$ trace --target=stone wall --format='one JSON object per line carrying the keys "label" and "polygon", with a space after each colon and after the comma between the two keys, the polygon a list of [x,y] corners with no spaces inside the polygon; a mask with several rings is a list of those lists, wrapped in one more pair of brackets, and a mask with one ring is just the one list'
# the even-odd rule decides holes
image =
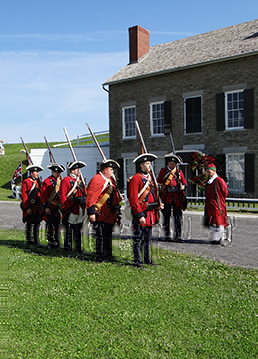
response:
{"label": "stone wall", "polygon": [[[122,130],[122,104],[136,102],[136,118],[139,123],[147,148],[149,152],[166,151],[171,151],[171,144],[169,135],[160,138],[151,136],[150,125],[150,100],[161,97],[172,103],[172,115],[171,126],[176,150],[181,150],[186,146],[204,145],[205,150],[214,156],[225,153],[225,148],[246,148],[246,152],[255,154],[255,172],[256,194],[258,190],[258,125],[257,121],[258,115],[258,77],[254,75],[257,69],[258,56],[254,55],[237,59],[212,63],[187,69],[126,82],[110,85],[109,92],[110,141],[110,152],[111,158],[117,159],[121,157],[121,153],[135,152],[140,153],[140,145],[139,140],[131,139],[123,139]],[[224,92],[226,87],[234,86],[239,84],[244,84],[246,89],[254,89],[254,128],[235,131],[216,131],[216,94]],[[202,92],[203,134],[184,134],[184,93]]]}

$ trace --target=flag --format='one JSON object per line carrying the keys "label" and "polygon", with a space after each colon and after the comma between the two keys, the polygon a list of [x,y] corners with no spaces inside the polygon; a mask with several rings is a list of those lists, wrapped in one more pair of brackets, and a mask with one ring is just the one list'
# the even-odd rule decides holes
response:
{"label": "flag", "polygon": [[21,173],[22,168],[21,165],[21,161],[16,169],[14,174],[11,180],[11,185],[14,184],[16,178],[19,178],[17,177],[22,176],[22,171]]}

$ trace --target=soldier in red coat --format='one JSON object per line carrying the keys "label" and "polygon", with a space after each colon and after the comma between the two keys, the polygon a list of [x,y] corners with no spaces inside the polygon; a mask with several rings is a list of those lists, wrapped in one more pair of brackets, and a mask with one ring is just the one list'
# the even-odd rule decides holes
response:
{"label": "soldier in red coat", "polygon": [[[34,165],[30,165],[25,169],[29,172],[29,176],[24,180],[22,184],[21,202],[21,206],[23,213],[23,223],[25,223],[25,234],[26,240],[28,244],[38,244],[39,227],[41,219],[40,212],[40,189],[41,185],[39,179],[39,172],[43,170],[43,167]],[[32,236],[32,230],[33,232],[33,239]]]}
{"label": "soldier in red coat", "polygon": [[44,214],[42,219],[46,222],[47,238],[49,246],[54,248],[58,248],[60,243],[60,224],[61,218],[59,210],[59,191],[61,183],[61,172],[65,172],[65,167],[56,163],[47,166],[53,173],[43,181],[41,189],[41,202],[43,206],[44,210]]}
{"label": "soldier in red coat", "polygon": [[144,268],[141,257],[141,247],[143,244],[144,250],[144,264],[155,264],[152,260],[150,254],[150,244],[152,233],[152,226],[158,222],[158,210],[161,209],[157,199],[153,184],[153,180],[150,174],[151,166],[151,162],[158,158],[154,154],[146,153],[138,156],[132,161],[140,165],[140,171],[133,176],[128,183],[127,192],[128,199],[132,209],[134,219],[133,220],[134,235],[133,244],[134,266],[138,268]]}
{"label": "soldier in red coat", "polygon": [[119,192],[114,176],[114,169],[120,167],[118,163],[111,159],[101,161],[100,170],[90,181],[88,187],[88,195],[86,201],[87,212],[91,223],[96,232],[96,252],[97,260],[101,261],[104,259],[112,259],[112,233],[114,224],[119,222],[120,202],[122,198]]}
{"label": "soldier in red coat", "polygon": [[181,237],[182,229],[182,210],[185,210],[184,205],[183,198],[187,184],[183,173],[179,166],[182,162],[181,158],[177,156],[172,153],[168,153],[170,154],[165,155],[165,159],[167,159],[168,163],[167,167],[161,169],[157,180],[160,185],[161,183],[161,191],[160,196],[164,204],[163,214],[164,218],[165,235],[167,240],[171,240],[170,231],[170,226],[171,208],[173,208],[174,228],[175,228],[174,241],[184,242]]}
{"label": "soldier in red coat", "polygon": [[67,167],[70,172],[70,174],[62,180],[59,192],[59,201],[61,205],[63,211],[62,218],[62,222],[66,229],[65,237],[64,242],[64,249],[68,251],[72,251],[72,240],[74,237],[75,245],[75,250],[81,253],[81,232],[85,216],[86,190],[81,180],[81,170],[79,170],[87,165],[81,161],[75,161],[71,163]]}
{"label": "soldier in red coat", "polygon": [[209,179],[207,183],[206,194],[206,199],[205,206],[208,214],[209,222],[213,230],[212,243],[220,243],[220,239],[224,239],[224,227],[228,226],[227,216],[226,203],[225,203],[228,192],[227,185],[223,179],[217,175],[216,170],[216,166],[213,164],[208,164],[207,172]]}

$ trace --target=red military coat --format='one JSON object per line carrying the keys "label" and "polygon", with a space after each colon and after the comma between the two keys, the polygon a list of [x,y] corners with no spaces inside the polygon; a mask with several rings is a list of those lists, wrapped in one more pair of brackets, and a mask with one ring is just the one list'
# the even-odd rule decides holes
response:
{"label": "red military coat", "polygon": [[75,190],[74,194],[73,194],[68,198],[67,196],[73,187],[76,181],[77,180],[70,175],[69,175],[62,180],[59,192],[59,201],[63,210],[62,219],[64,219],[64,218],[68,212],[77,215],[79,214],[79,210],[80,206],[84,215],[85,211],[85,202],[84,204],[80,204],[76,202],[75,198],[78,197],[82,197],[86,196],[86,194],[81,181],[78,185]]}
{"label": "red military coat", "polygon": [[225,182],[221,177],[215,176],[211,183],[207,183],[206,200],[205,205],[207,210],[210,223],[214,225],[222,225],[227,226],[227,214],[225,201],[228,194],[227,184]]}
{"label": "red military coat", "polygon": [[[172,199],[173,198],[177,207],[180,207],[183,211],[182,191],[180,191],[179,186],[180,186],[178,178],[178,173],[179,172],[175,171],[170,182],[162,192],[160,196],[163,202],[166,203],[170,204]],[[168,167],[166,168],[162,168],[158,176],[157,181],[160,184],[165,184],[166,180],[165,176],[171,172],[171,171]],[[187,182],[186,181],[183,173],[181,169],[180,171],[181,183],[186,186],[187,186]],[[183,193],[185,194],[184,190]]]}
{"label": "red military coat", "polygon": [[[44,209],[49,208],[50,208],[52,216],[57,217],[58,213],[58,203],[59,189],[55,187],[58,185],[60,186],[61,180],[60,178],[56,179],[55,177],[51,175],[44,180],[41,187],[41,203],[43,204],[44,208]],[[48,201],[52,195],[52,194],[55,188],[57,190],[57,191],[50,204],[49,201]],[[48,221],[47,215],[43,215],[43,220]]]}
{"label": "red military coat", "polygon": [[[86,200],[86,206],[88,215],[96,214],[98,222],[102,222],[106,223],[115,224],[117,221],[117,212],[113,207],[118,206],[122,198],[121,198],[116,185],[113,178],[110,179],[112,183],[110,183],[108,179],[103,176],[98,172],[90,181],[88,187],[88,194]],[[113,188],[113,189],[108,199],[107,199],[97,210],[95,206],[108,191],[111,184]]]}
{"label": "red military coat", "polygon": [[[142,217],[146,217],[146,226],[152,226],[157,222],[158,218],[157,212],[156,210],[146,211],[147,207],[148,207],[148,203],[152,203],[157,202],[151,176],[149,174],[145,175],[145,174],[139,172],[131,178],[130,182],[128,183],[127,194],[132,210],[135,216],[135,220],[139,220]],[[148,179],[150,182],[150,190],[148,194],[143,201],[139,201],[138,195],[143,188]]]}
{"label": "red military coat", "polygon": [[22,183],[22,191],[21,195],[23,214],[23,220],[27,215],[26,210],[31,209],[33,214],[37,214],[39,210],[40,198],[40,186],[38,180],[31,178],[33,177],[27,177]]}

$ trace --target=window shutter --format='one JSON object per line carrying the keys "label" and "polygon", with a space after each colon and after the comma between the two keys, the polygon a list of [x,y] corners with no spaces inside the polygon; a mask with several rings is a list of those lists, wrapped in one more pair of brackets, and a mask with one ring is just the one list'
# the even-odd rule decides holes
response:
{"label": "window shutter", "polygon": [[171,101],[165,101],[164,104],[164,119],[165,131],[165,135],[169,135],[171,131],[172,114],[171,105]]}
{"label": "window shutter", "polygon": [[252,89],[246,89],[244,92],[244,127],[247,129],[253,129],[254,127],[254,90]]}
{"label": "window shutter", "polygon": [[117,175],[118,179],[117,177],[118,182],[118,186],[119,190],[124,190],[124,173],[123,158],[120,158],[116,161],[119,163],[120,167],[120,168],[117,169],[118,177]]}
{"label": "window shutter", "polygon": [[255,192],[255,155],[250,153],[246,153],[245,156],[245,191],[248,192]]}
{"label": "window shutter", "polygon": [[225,97],[224,93],[218,93],[220,94],[216,94],[216,130],[219,131],[224,131],[225,129]]}

